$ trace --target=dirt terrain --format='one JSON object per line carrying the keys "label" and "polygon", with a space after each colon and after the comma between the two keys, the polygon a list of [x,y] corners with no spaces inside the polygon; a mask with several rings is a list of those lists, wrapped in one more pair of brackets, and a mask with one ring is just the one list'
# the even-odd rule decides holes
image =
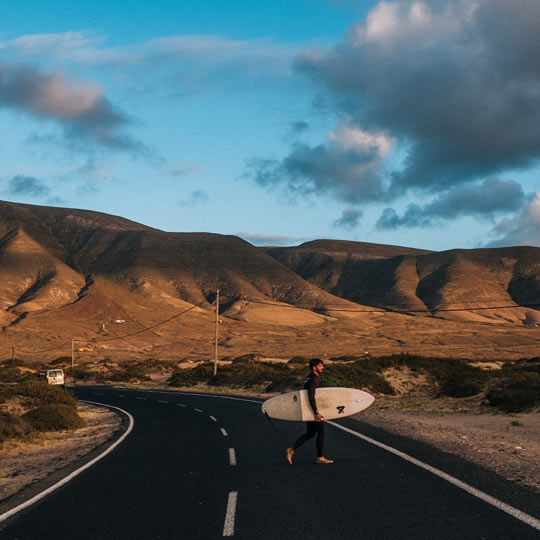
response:
{"label": "dirt terrain", "polygon": [[85,404],[80,406],[78,411],[81,417],[87,422],[87,426],[75,431],[53,432],[36,436],[32,442],[9,441],[4,443],[0,449],[0,501],[14,494],[24,487],[46,477],[55,471],[64,467],[77,460],[110,438],[119,428],[121,421],[121,417],[105,408]]}
{"label": "dirt terrain", "polygon": [[540,493],[540,413],[526,413],[511,415],[480,414],[475,412],[411,411],[373,407],[358,416],[358,419],[391,432],[425,442],[439,449],[462,457],[496,473],[510,481],[525,485]]}
{"label": "dirt terrain", "polygon": [[258,248],[237,237],[206,233],[168,233],[118,217],[90,211],[0,202],[0,359],[16,358],[37,363],[74,354],[76,363],[111,359],[164,359],[209,360],[213,354],[216,293],[219,288],[219,344],[221,357],[257,352],[266,356],[371,354],[378,355],[405,352],[428,355],[509,360],[536,355],[540,338],[540,248],[522,247],[432,252],[404,247],[323,239],[288,248]]}

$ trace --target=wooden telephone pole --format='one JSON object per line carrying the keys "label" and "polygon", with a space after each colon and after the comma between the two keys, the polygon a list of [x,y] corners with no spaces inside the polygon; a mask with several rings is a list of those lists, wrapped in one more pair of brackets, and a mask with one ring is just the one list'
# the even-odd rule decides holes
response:
{"label": "wooden telephone pole", "polygon": [[217,373],[218,349],[218,341],[219,307],[219,295],[220,291],[217,289],[216,301],[215,316],[215,332],[214,355],[214,363],[213,376],[215,377]]}

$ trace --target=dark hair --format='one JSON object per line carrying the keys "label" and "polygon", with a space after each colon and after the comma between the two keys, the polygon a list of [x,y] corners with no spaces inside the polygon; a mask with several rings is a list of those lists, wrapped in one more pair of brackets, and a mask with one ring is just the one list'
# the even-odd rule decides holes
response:
{"label": "dark hair", "polygon": [[310,360],[309,364],[310,368],[312,368],[318,365],[323,363],[324,362],[320,359],[318,358],[314,358]]}

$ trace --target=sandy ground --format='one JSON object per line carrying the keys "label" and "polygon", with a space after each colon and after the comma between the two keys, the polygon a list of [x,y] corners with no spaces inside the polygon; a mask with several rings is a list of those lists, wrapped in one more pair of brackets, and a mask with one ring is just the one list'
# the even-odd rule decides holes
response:
{"label": "sandy ground", "polygon": [[540,412],[532,413],[509,415],[472,412],[419,411],[388,409],[373,407],[357,415],[357,419],[394,433],[422,441],[447,452],[455,454],[495,472],[509,480],[529,487],[540,492]]}
{"label": "sandy ground", "polygon": [[79,407],[79,413],[87,423],[87,427],[74,431],[48,433],[37,436],[31,443],[11,441],[5,443],[0,450],[0,501],[14,494],[24,487],[47,476],[56,470],[64,467],[83,456],[110,438],[119,428],[121,421],[121,416],[104,408],[85,404]]}

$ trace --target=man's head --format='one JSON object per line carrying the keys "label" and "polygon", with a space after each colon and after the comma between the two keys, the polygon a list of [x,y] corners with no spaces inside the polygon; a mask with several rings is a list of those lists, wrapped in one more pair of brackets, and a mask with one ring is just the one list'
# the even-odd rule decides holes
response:
{"label": "man's head", "polygon": [[324,368],[324,364],[322,360],[317,358],[315,358],[310,360],[309,365],[312,370],[316,373],[318,374],[322,373],[322,372]]}

